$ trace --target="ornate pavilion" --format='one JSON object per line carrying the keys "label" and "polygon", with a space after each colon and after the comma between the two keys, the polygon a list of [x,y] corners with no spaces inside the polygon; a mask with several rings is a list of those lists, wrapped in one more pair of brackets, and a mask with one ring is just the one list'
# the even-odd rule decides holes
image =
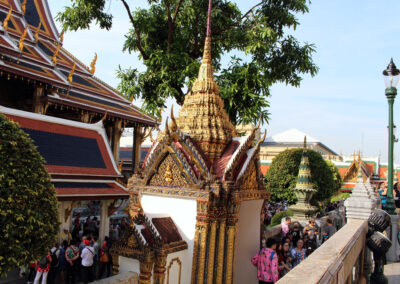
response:
{"label": "ornate pavilion", "polygon": [[100,212],[93,212],[92,216],[100,214],[100,238],[108,233],[108,218],[115,210],[117,200],[129,198],[127,191],[118,181],[122,176],[116,163],[119,159],[119,139],[124,128],[131,127],[135,129],[133,158],[135,167],[132,168],[137,170],[139,163],[139,149],[144,128],[156,126],[157,122],[155,118],[145,115],[114,89],[94,76],[97,57],[96,55],[89,68],[62,47],[63,32],[59,33],[56,28],[46,0],[30,0],[26,1],[8,0],[0,0],[0,111],[19,124],[32,138],[47,162],[46,167],[50,174],[58,196],[61,227],[71,227],[72,212],[78,203],[96,201],[100,208]]}
{"label": "ornate pavilion", "polygon": [[114,271],[125,272],[130,270],[139,273],[140,283],[242,283],[257,281],[255,268],[250,261],[251,256],[259,249],[260,223],[260,215],[264,200],[269,198],[269,194],[264,187],[259,158],[260,145],[263,140],[255,141],[256,126],[247,136],[237,137],[235,129],[228,117],[214,77],[211,56],[211,31],[210,26],[211,4],[210,0],[207,32],[205,41],[204,52],[198,76],[191,90],[186,96],[178,118],[171,113],[170,120],[151,147],[145,159],[142,172],[134,175],[129,181],[128,186],[130,194],[130,215],[132,219],[133,228],[120,242],[115,244],[111,250],[113,258]]}

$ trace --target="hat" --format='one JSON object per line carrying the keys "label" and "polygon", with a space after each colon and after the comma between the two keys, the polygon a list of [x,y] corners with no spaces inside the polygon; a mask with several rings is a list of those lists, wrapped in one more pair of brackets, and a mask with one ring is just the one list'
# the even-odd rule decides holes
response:
{"label": "hat", "polygon": [[90,241],[88,240],[84,240],[85,245],[90,245]]}

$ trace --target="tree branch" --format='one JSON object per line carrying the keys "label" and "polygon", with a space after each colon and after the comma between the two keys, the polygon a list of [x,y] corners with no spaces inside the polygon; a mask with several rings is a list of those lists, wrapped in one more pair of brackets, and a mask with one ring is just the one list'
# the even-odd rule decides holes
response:
{"label": "tree branch", "polygon": [[126,10],[130,20],[133,26],[137,39],[137,47],[139,51],[143,57],[143,59],[147,60],[149,58],[148,56],[143,49],[141,45],[141,37],[139,32],[136,26],[136,22],[134,20],[132,16],[131,11],[129,6],[125,0],[121,0],[121,1],[125,7]]}
{"label": "tree branch", "polygon": [[183,3],[183,0],[180,0],[175,10],[174,17],[173,15],[172,23],[175,24],[176,18],[182,3]]}
{"label": "tree branch", "polygon": [[254,9],[262,4],[262,2],[259,3],[255,5],[244,14],[240,20],[241,21],[249,15],[247,14],[250,14]]}
{"label": "tree branch", "polygon": [[171,15],[170,6],[168,1],[165,1],[166,11],[167,9],[168,21],[168,51],[170,50],[170,46],[172,43],[173,28],[173,24]]}

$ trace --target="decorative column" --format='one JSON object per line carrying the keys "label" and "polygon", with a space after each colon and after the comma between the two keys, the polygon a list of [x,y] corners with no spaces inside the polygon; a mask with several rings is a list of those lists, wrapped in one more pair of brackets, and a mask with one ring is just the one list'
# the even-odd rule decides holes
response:
{"label": "decorative column", "polygon": [[293,190],[297,198],[297,203],[288,208],[293,211],[295,218],[302,219],[307,219],[310,217],[314,216],[318,209],[310,204],[311,199],[316,190],[313,188],[311,172],[309,164],[309,158],[307,154],[306,141],[306,136],[304,142],[304,147],[299,168],[296,186]]}
{"label": "decorative column", "polygon": [[164,284],[166,267],[167,255],[168,254],[161,253],[157,255],[156,254],[155,262],[153,280],[153,284]]}
{"label": "decorative column", "polygon": [[218,244],[217,267],[216,284],[222,284],[223,279],[223,275],[224,261],[223,262],[224,256],[225,237],[226,233],[226,221],[225,219],[221,219],[219,225],[219,233]]}
{"label": "decorative column", "polygon": [[34,90],[33,99],[33,112],[41,114],[45,114],[47,109],[41,100],[41,99],[44,95],[44,87],[40,86],[35,86]]}
{"label": "decorative column", "polygon": [[237,218],[233,218],[228,222],[227,229],[227,244],[226,251],[227,249],[226,256],[226,268],[225,283],[228,284],[232,284],[233,282],[234,267],[235,261],[234,262],[235,252],[236,233],[237,227]]}
{"label": "decorative column", "polygon": [[120,152],[119,148],[120,142],[119,143],[122,133],[122,121],[119,119],[114,122],[114,123],[112,135],[112,149],[115,161],[116,161],[118,165],[119,161],[119,152]]}
{"label": "decorative column", "polygon": [[100,218],[99,235],[99,239],[102,241],[104,241],[105,236],[108,236],[109,234],[110,221],[109,218],[108,213],[108,209],[109,205],[114,201],[111,200],[101,200],[100,207]]}
{"label": "decorative column", "polygon": [[153,268],[154,262],[151,257],[150,252],[147,252],[143,258],[144,259],[140,259],[140,267],[139,284],[151,284],[151,279]]}
{"label": "decorative column", "polygon": [[217,223],[215,219],[211,221],[210,232],[209,244],[208,253],[208,259],[207,278],[207,282],[205,283],[213,283],[214,262],[215,255],[216,239],[216,235]]}
{"label": "decorative column", "polygon": [[143,135],[142,131],[143,127],[139,126],[135,126],[134,128],[133,135],[133,140],[132,159],[132,174],[137,173],[139,169],[141,150],[141,144],[143,139]]}

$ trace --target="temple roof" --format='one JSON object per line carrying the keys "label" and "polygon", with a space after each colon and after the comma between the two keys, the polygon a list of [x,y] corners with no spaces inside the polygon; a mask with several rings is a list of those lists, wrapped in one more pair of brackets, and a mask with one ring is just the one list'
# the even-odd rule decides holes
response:
{"label": "temple roof", "polygon": [[22,129],[29,135],[46,161],[45,166],[54,184],[59,198],[64,200],[76,197],[83,198],[96,196],[97,199],[102,199],[110,197],[121,198],[127,198],[128,196],[126,189],[115,181],[120,175],[107,140],[106,134],[101,122],[96,124],[89,124],[77,122],[24,111],[7,108],[0,106],[0,113],[4,114],[13,121],[19,124]]}
{"label": "temple roof", "polygon": [[[22,79],[34,84],[39,84],[45,86],[47,90],[45,101],[52,104],[90,111],[102,115],[106,113],[110,116],[120,118],[131,124],[136,123],[153,126],[158,123],[155,118],[144,114],[116,90],[93,75],[94,70],[91,70],[84,64],[62,47],[62,41],[53,20],[46,0],[35,0],[27,1],[25,14],[23,14],[20,1],[0,0],[0,20],[4,21],[12,8],[7,28],[0,26],[0,72],[9,78]],[[23,47],[21,53],[20,44],[22,38]],[[71,74],[72,83],[68,78]],[[22,37],[26,30],[26,37]]]}
{"label": "temple roof", "polygon": [[186,95],[184,103],[179,113],[179,118],[177,118],[177,124],[180,129],[188,134],[198,145],[207,158],[212,162],[216,159],[220,158],[226,147],[232,141],[232,137],[236,136],[236,131],[233,125],[230,121],[227,113],[224,108],[224,103],[222,99],[219,95],[219,89],[214,78],[211,56],[211,31],[210,26],[211,2],[210,0],[209,5],[207,32],[205,41],[203,57],[199,71],[198,77],[194,83],[191,91]]}

